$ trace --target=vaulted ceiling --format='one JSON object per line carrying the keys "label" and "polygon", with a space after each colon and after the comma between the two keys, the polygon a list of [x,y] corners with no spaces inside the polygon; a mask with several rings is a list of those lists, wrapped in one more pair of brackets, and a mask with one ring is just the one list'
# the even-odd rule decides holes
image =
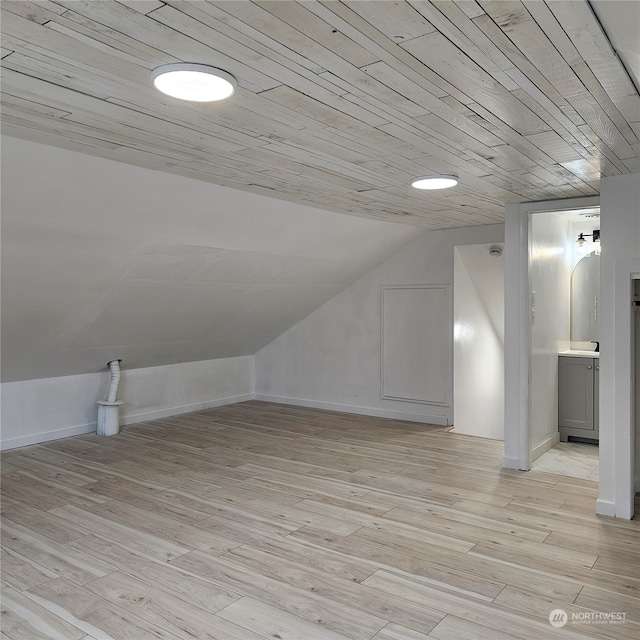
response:
{"label": "vaulted ceiling", "polygon": [[[588,2],[584,0],[306,1],[55,0],[47,1],[2,0],[2,126],[5,134],[338,212],[396,221],[433,229],[501,222],[504,203],[597,194],[601,176],[639,171],[640,99],[637,92],[639,2]],[[164,97],[150,86],[149,73],[159,65],[179,61],[204,63],[225,69],[238,79],[239,91],[226,103],[199,105]],[[411,178],[431,172],[457,173],[460,184],[447,192],[417,192],[409,186]]]}

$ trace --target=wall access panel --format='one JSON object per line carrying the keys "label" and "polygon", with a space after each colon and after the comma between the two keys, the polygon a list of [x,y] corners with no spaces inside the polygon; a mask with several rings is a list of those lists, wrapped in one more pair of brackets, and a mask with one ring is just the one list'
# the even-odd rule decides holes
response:
{"label": "wall access panel", "polygon": [[449,395],[451,327],[449,292],[449,285],[408,286],[391,286],[382,288],[382,398],[448,406],[450,401]]}

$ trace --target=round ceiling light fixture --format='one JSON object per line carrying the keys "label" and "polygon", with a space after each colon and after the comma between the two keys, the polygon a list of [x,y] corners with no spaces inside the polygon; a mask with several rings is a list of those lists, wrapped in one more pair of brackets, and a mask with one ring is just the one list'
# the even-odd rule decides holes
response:
{"label": "round ceiling light fixture", "polygon": [[162,93],[182,100],[198,102],[210,102],[223,100],[232,96],[237,87],[237,81],[232,75],[225,71],[207,65],[187,63],[177,63],[160,66],[151,72],[151,80],[154,87]]}
{"label": "round ceiling light fixture", "polygon": [[429,190],[444,189],[452,187],[458,184],[458,177],[454,175],[436,174],[419,177],[412,181],[412,187],[419,189],[425,189]]}

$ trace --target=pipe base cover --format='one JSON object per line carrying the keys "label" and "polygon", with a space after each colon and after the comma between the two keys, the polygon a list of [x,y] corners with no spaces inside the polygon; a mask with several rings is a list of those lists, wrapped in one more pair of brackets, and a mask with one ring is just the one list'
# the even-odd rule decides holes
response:
{"label": "pipe base cover", "polygon": [[97,435],[102,436],[109,436],[119,434],[119,407],[124,401],[98,401]]}

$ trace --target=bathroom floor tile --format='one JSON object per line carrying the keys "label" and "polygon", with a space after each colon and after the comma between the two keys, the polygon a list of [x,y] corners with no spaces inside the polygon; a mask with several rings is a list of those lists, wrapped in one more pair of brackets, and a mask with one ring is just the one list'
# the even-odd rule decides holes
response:
{"label": "bathroom floor tile", "polygon": [[532,470],[578,478],[598,481],[599,461],[598,455],[599,449],[597,445],[582,443],[566,442],[568,443],[560,443],[555,447],[541,456],[532,463]]}

